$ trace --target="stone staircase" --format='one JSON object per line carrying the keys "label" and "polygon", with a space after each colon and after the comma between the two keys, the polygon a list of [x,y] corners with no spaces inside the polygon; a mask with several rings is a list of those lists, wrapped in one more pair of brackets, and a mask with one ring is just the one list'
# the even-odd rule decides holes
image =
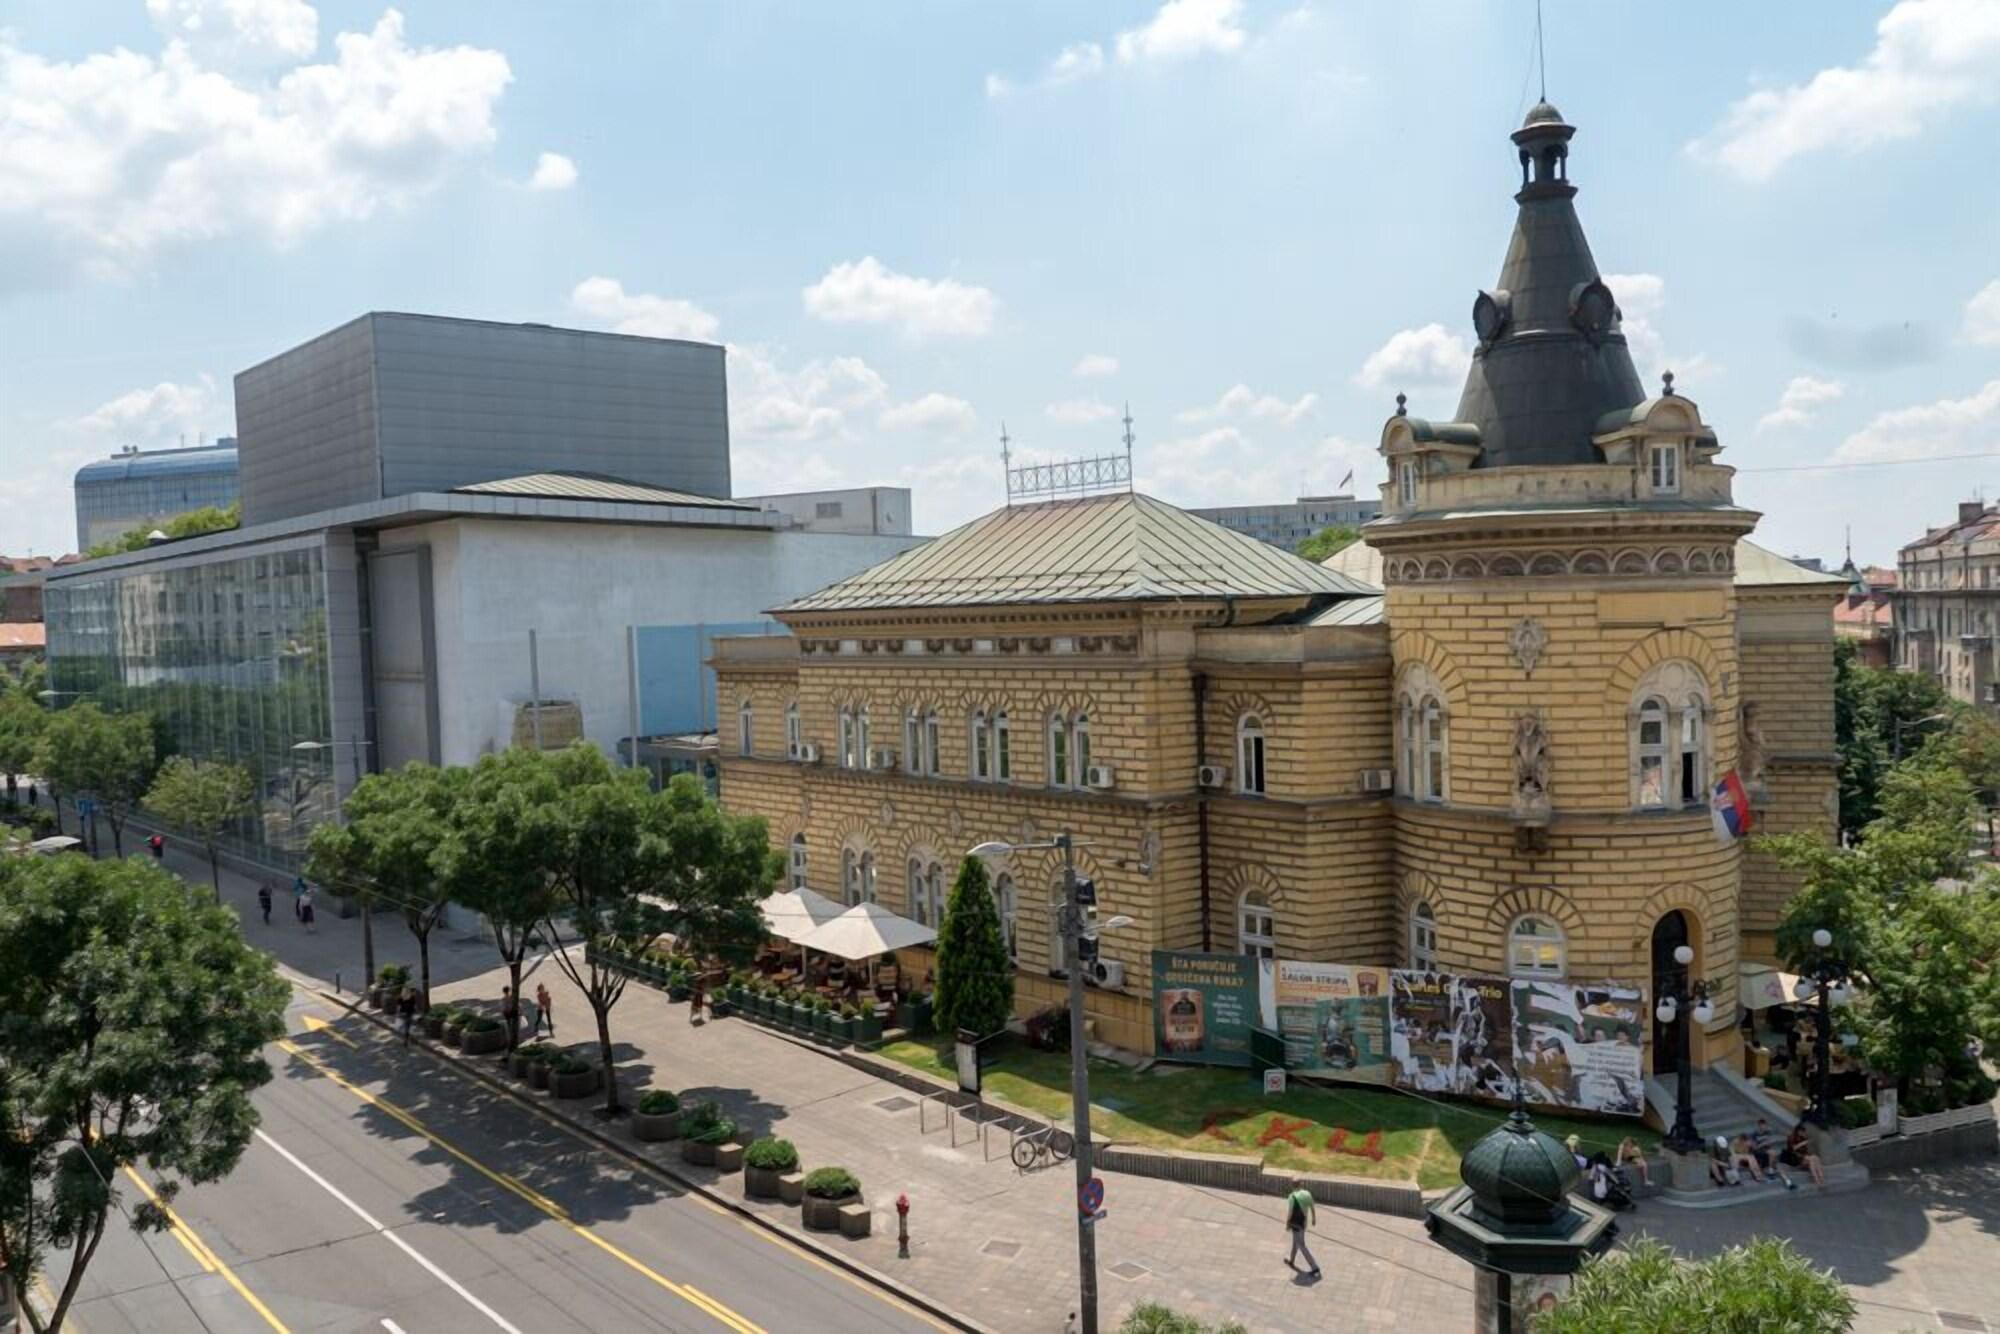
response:
{"label": "stone staircase", "polygon": [[[1760,1088],[1726,1070],[1698,1070],[1690,1081],[1695,1123],[1706,1150],[1718,1134],[1731,1140],[1754,1129],[1759,1116],[1767,1120],[1774,1138],[1781,1143],[1797,1117],[1764,1096]],[[1661,1202],[1687,1208],[1724,1207],[1761,1198],[1764,1191],[1754,1188],[1718,1190],[1708,1185],[1705,1162],[1695,1169],[1696,1180],[1692,1187],[1676,1182],[1667,1185],[1667,1172],[1655,1171]],[[1826,1157],[1827,1194],[1866,1187],[1870,1175],[1841,1149],[1835,1154],[1830,1145]],[[1646,1084],[1646,1102],[1665,1128],[1674,1125],[1677,1092],[1677,1076],[1649,1078]],[[1804,1189],[1812,1189],[1805,1173],[1797,1169],[1784,1169]]]}

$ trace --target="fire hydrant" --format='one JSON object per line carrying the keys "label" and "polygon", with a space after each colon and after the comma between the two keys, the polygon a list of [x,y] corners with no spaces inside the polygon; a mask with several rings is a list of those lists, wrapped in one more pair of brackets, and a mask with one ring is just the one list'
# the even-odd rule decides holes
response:
{"label": "fire hydrant", "polygon": [[895,1202],[895,1207],[898,1217],[898,1252],[899,1258],[909,1259],[909,1241],[908,1218],[911,1202],[906,1194],[899,1194]]}

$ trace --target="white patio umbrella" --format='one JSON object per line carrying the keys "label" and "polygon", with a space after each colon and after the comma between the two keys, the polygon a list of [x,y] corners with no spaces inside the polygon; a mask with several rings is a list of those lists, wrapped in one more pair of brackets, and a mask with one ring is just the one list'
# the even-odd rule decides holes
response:
{"label": "white patio umbrella", "polygon": [[937,931],[871,902],[847,909],[796,940],[801,946],[852,961],[865,960],[906,947],[928,943],[936,939]]}
{"label": "white patio umbrella", "polygon": [[842,905],[807,887],[777,892],[760,901],[759,909],[774,935],[795,943],[822,924],[840,915],[843,911]]}

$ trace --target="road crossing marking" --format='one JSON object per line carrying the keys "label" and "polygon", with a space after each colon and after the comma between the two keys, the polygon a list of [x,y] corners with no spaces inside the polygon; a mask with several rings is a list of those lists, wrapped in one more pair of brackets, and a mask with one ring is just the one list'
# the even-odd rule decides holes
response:
{"label": "road crossing marking", "polygon": [[148,1182],[128,1163],[122,1170],[156,1207],[160,1208],[169,1222],[171,1231],[205,1271],[219,1274],[263,1319],[276,1334],[291,1334],[287,1327],[159,1196]]}
{"label": "road crossing marking", "polygon": [[557,1203],[508,1174],[489,1167],[434,1132],[406,1110],[358,1086],[288,1039],[281,1039],[275,1044],[366,1104],[386,1114],[469,1167],[571,1229],[578,1236],[739,1334],[767,1334],[725,1305],[694,1288],[667,1278],[574,1219]]}
{"label": "road crossing marking", "polygon": [[301,1019],[308,1032],[317,1035],[325,1035],[350,1048],[356,1048],[357,1044],[337,1029],[331,1021],[309,1012],[302,1012]]}
{"label": "road crossing marking", "polygon": [[[433,1276],[508,1334],[524,1333],[395,1233],[387,1228],[319,1173],[297,1157],[260,1128],[255,1131],[256,1137],[283,1157],[381,1236],[396,1246]],[[385,1328],[395,1329],[394,1323],[384,1319]]]}

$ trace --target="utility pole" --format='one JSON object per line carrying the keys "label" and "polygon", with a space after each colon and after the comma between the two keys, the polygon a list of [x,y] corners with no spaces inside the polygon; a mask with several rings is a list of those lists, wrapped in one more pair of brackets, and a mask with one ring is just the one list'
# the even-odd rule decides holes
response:
{"label": "utility pole", "polygon": [[1094,1155],[1091,1136],[1086,1042],[1085,1035],[1084,950],[1086,915],[1079,896],[1072,837],[1065,832],[1054,839],[1063,852],[1065,901],[1061,917],[1066,950],[1072,1077],[1072,1115],[1074,1130],[1074,1160],[1078,1207],[1078,1244],[1081,1320],[1080,1334],[1098,1334],[1094,1218],[1081,1207],[1085,1189],[1094,1177]]}

